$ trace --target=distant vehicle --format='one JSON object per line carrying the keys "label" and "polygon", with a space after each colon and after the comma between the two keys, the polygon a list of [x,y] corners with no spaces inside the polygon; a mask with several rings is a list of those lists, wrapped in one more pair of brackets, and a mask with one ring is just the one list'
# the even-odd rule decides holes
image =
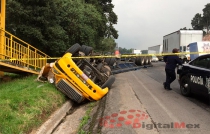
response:
{"label": "distant vehicle", "polygon": [[[202,41],[203,35],[203,31],[201,30],[181,30],[174,32],[170,34],[163,36],[163,53],[172,53],[172,50],[175,48],[179,49],[180,52],[189,52],[189,48],[187,47],[190,43]],[[189,62],[190,60],[190,55],[188,54],[182,54],[184,55],[179,55],[179,56],[183,63],[185,62]]]}
{"label": "distant vehicle", "polygon": [[132,54],[137,54],[135,55],[141,54],[141,50],[133,49],[132,52]]}
{"label": "distant vehicle", "polygon": [[163,44],[159,45],[148,47],[148,50],[156,51],[156,54],[158,55],[156,55],[160,62],[161,61],[163,60],[163,56],[161,55],[163,51],[163,45],[161,45]]}
{"label": "distant vehicle", "polygon": [[142,50],[142,52],[141,50],[142,54],[156,54],[156,51],[154,50]]}
{"label": "distant vehicle", "polygon": [[190,62],[186,64],[184,64],[178,68],[177,72],[179,76],[178,78],[180,85],[181,94],[185,96],[189,96],[192,93],[196,93],[201,95],[208,96],[210,97],[210,54],[206,54],[198,57]]}
{"label": "distant vehicle", "polygon": [[156,57],[158,56],[152,56],[152,60],[150,61],[154,62],[158,62],[160,60]]}

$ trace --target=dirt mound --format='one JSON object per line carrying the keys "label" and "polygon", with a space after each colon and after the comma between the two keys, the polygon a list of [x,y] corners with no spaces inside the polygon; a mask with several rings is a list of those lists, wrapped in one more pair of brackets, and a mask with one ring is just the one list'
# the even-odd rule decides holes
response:
{"label": "dirt mound", "polygon": [[206,34],[203,38],[202,40],[205,41],[210,41],[210,34]]}

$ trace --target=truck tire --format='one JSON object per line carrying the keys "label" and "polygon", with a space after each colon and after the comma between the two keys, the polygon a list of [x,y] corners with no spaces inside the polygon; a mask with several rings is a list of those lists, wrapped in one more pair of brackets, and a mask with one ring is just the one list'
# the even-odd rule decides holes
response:
{"label": "truck tire", "polygon": [[113,66],[116,61],[116,59],[115,58],[111,58],[109,64],[107,65],[112,66]]}
{"label": "truck tire", "polygon": [[152,57],[150,56],[148,56],[148,63],[150,66],[152,59]]}
{"label": "truck tire", "polygon": [[136,57],[135,60],[135,64],[139,66],[140,66],[140,62],[139,64],[140,60],[139,62],[140,57]]}
{"label": "truck tire", "polygon": [[135,64],[139,66],[142,66],[144,63],[144,58],[142,57],[136,57]]}
{"label": "truck tire", "polygon": [[77,54],[80,50],[81,46],[77,43],[75,44],[69,48],[66,52],[67,53],[71,53],[73,55],[71,56],[76,56]]}
{"label": "truck tire", "polygon": [[111,59],[112,58],[105,58],[104,62],[108,63],[106,64],[109,65],[109,63]]}
{"label": "truck tire", "polygon": [[141,65],[144,65],[144,59],[145,61],[144,57],[139,58],[141,59]]}
{"label": "truck tire", "polygon": [[85,45],[82,45],[82,48],[81,46],[80,51],[84,53],[86,56],[90,55],[91,51],[92,53],[93,48]]}
{"label": "truck tire", "polygon": [[187,76],[186,74],[185,76],[181,77],[180,84],[180,86],[181,94],[185,96],[190,96],[191,94],[190,84],[190,80]]}
{"label": "truck tire", "polygon": [[115,80],[115,77],[112,75],[110,75],[108,79],[101,87],[102,88],[108,87],[110,89]]}
{"label": "truck tire", "polygon": [[144,65],[148,65],[148,57],[146,55],[144,58]]}
{"label": "truck tire", "polygon": [[84,53],[87,46],[86,45],[82,45],[80,49],[80,51]]}
{"label": "truck tire", "polygon": [[88,46],[87,46],[84,53],[85,53],[86,56],[90,55],[92,52],[93,48]]}

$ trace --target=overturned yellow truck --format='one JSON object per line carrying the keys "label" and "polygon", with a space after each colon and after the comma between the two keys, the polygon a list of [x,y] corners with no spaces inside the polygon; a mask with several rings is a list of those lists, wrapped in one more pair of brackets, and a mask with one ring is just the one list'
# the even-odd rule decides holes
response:
{"label": "overturned yellow truck", "polygon": [[92,47],[91,47],[84,45],[80,46],[79,44],[73,44],[75,45],[71,46],[61,58],[57,60],[53,66],[52,71],[54,74],[55,82],[55,86],[62,92],[75,102],[79,103],[86,99],[90,100],[91,101],[95,101],[100,99],[105,95],[106,95],[108,91],[111,87],[115,80],[114,74],[113,76],[110,68],[103,59],[85,58],[85,56],[91,56],[93,51]]}

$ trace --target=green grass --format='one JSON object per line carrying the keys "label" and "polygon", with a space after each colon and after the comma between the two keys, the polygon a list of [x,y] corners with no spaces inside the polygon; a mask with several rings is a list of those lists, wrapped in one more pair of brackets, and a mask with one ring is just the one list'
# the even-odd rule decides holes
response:
{"label": "green grass", "polygon": [[0,85],[0,134],[16,134],[29,133],[32,129],[37,128],[47,119],[47,117],[64,103],[66,98],[63,94],[59,92],[53,84],[47,83],[43,83],[35,81],[35,80],[37,76],[28,76],[30,77],[25,77],[20,79],[16,78],[16,79],[9,82],[1,82]]}
{"label": "green grass", "polygon": [[83,130],[84,125],[86,125],[87,124],[89,119],[90,119],[90,114],[94,107],[96,103],[95,102],[91,102],[88,104],[88,108],[86,112],[84,117],[82,119],[79,126],[78,133],[79,134],[89,134],[91,133]]}

